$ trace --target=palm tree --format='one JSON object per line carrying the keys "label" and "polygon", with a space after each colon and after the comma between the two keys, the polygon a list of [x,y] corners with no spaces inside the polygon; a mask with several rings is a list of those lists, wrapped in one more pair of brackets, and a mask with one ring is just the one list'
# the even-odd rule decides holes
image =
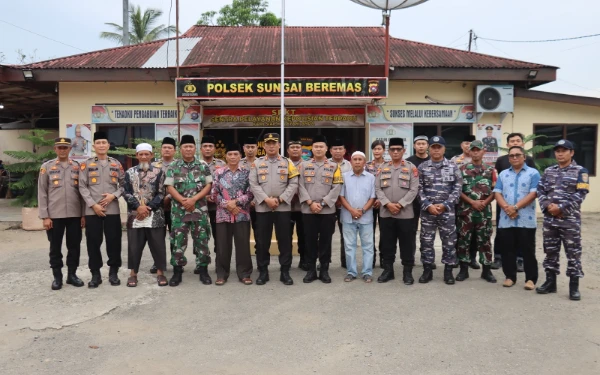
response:
{"label": "palm tree", "polygon": [[[174,26],[166,26],[163,24],[153,27],[163,13],[160,9],[147,8],[143,13],[140,6],[131,5],[129,10],[130,16],[130,27],[129,38],[130,44],[136,44],[153,41],[165,37],[170,33],[175,33],[176,29]],[[113,23],[104,23],[114,28],[115,32],[100,32],[100,38],[114,41],[121,45],[123,44],[123,26]]]}

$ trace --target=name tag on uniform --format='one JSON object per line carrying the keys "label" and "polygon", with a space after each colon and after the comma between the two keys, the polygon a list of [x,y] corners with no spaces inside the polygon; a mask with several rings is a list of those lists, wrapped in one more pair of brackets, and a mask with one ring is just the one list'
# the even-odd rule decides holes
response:
{"label": "name tag on uniform", "polygon": [[454,175],[451,168],[443,168],[442,171],[442,181],[445,182],[453,182],[454,180]]}

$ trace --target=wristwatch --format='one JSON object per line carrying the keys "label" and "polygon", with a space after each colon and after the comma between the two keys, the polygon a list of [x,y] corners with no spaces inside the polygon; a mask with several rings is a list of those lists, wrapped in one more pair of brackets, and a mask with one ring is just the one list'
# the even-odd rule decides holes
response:
{"label": "wristwatch", "polygon": [[320,204],[323,208],[326,204],[325,201],[321,201]]}
{"label": "wristwatch", "polygon": [[366,212],[364,208],[361,208],[361,209],[362,214],[366,214],[364,213]]}

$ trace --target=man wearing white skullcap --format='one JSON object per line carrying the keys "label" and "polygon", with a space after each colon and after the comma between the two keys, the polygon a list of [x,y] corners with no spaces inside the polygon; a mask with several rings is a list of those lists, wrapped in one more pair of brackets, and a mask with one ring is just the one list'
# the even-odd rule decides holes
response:
{"label": "man wearing white skullcap", "polygon": [[164,197],[164,184],[165,174],[161,168],[149,163],[153,157],[152,146],[146,142],[136,146],[136,157],[139,163],[137,166],[131,168],[126,172],[123,196],[127,203],[128,209],[127,229],[128,245],[128,266],[130,273],[127,283],[127,287],[136,287],[138,282],[137,276],[144,247],[148,243],[157,271],[157,282],[159,286],[164,286],[168,283],[164,273],[166,266],[165,227],[165,217],[162,204]]}

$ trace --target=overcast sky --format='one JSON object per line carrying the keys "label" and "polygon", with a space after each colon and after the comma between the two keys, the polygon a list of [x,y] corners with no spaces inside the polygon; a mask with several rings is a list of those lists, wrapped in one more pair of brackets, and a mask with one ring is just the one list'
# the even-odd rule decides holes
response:
{"label": "overcast sky", "polygon": [[[392,13],[391,33],[394,37],[461,49],[467,49],[469,28],[483,38],[510,40],[539,40],[581,36],[600,33],[600,25],[597,18],[600,13],[600,2],[592,0],[430,0],[422,5]],[[113,47],[111,42],[99,39],[100,31],[110,31],[105,22],[122,23],[122,0],[21,0],[0,12],[0,51],[5,55],[4,64],[17,63],[17,49],[22,49],[30,55],[35,49],[38,60],[42,60]],[[542,90],[580,95],[600,97],[600,74],[598,68],[600,57],[600,37],[550,43],[505,43],[477,40],[475,51],[487,54],[546,64],[560,67],[557,82],[540,87]],[[286,0],[286,24],[290,26],[376,26],[381,24],[381,13],[346,0]],[[202,12],[219,9],[232,0],[180,0],[180,30],[185,31],[197,21]],[[158,8],[164,10],[163,23],[175,24],[174,0],[129,0],[137,5]],[[281,11],[281,0],[270,0],[269,9],[279,15]],[[171,4],[173,5],[170,21],[168,17]],[[43,35],[38,36],[22,29]]]}

